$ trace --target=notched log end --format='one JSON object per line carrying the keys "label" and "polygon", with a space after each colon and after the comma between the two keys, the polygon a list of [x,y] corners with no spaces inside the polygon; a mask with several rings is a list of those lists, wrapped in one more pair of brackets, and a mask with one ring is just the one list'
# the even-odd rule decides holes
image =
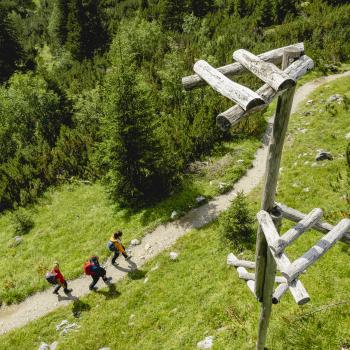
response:
{"label": "notched log end", "polygon": [[272,297],[272,304],[278,304],[279,302],[278,298]]}

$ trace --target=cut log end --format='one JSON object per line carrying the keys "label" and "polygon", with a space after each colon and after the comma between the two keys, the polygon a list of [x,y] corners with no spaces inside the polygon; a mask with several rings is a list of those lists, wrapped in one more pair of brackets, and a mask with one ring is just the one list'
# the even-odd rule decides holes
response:
{"label": "cut log end", "polygon": [[296,81],[292,79],[288,79],[286,80],[279,86],[278,91],[281,91],[292,87],[296,85]]}
{"label": "cut log end", "polygon": [[222,131],[226,131],[230,129],[231,125],[230,121],[223,115],[221,114],[219,114],[216,119],[216,123],[218,126]]}
{"label": "cut log end", "polygon": [[265,104],[265,101],[261,98],[255,98],[250,100],[246,107],[246,112],[256,107],[261,106]]}
{"label": "cut log end", "polygon": [[299,299],[297,303],[297,305],[304,305],[310,301],[310,297],[305,297],[300,299]]}

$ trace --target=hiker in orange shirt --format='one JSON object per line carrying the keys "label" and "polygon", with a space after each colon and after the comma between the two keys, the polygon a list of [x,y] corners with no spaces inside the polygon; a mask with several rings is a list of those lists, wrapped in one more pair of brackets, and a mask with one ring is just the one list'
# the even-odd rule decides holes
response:
{"label": "hiker in orange shirt", "polygon": [[131,258],[131,256],[127,254],[125,248],[122,243],[121,240],[122,235],[123,235],[122,231],[116,231],[111,237],[107,245],[108,249],[113,252],[114,252],[114,254],[111,261],[113,265],[115,264],[116,260],[120,254],[121,252],[124,257],[126,261],[127,260]]}
{"label": "hiker in orange shirt", "polygon": [[55,262],[53,267],[50,273],[49,273],[52,277],[52,282],[47,278],[49,277],[45,278],[51,283],[56,285],[53,292],[54,294],[58,294],[59,289],[62,287],[64,288],[64,293],[66,294],[70,294],[68,293],[72,292],[72,289],[68,289],[67,284],[67,283],[59,268],[59,266],[58,262]]}

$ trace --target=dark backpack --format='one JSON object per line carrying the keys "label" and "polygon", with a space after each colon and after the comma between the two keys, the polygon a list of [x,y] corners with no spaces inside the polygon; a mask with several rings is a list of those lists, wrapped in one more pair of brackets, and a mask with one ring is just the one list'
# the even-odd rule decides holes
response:
{"label": "dark backpack", "polygon": [[111,251],[115,251],[116,249],[114,243],[112,241],[108,241],[107,246],[107,248]]}
{"label": "dark backpack", "polygon": [[47,272],[45,276],[46,279],[49,283],[54,285],[58,283],[57,282],[55,274],[51,273],[52,272]]}

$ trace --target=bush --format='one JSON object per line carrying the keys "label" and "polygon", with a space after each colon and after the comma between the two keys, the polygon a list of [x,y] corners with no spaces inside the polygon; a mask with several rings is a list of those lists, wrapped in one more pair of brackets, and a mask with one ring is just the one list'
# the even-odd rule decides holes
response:
{"label": "bush", "polygon": [[13,215],[12,221],[14,229],[16,235],[24,235],[28,233],[34,226],[34,222],[26,210],[22,208],[19,208]]}
{"label": "bush", "polygon": [[220,219],[220,230],[221,235],[224,240],[229,242],[233,245],[242,248],[242,246],[246,246],[253,242],[255,235],[254,221],[254,216],[249,209],[247,201],[245,196],[243,192],[239,192],[234,200],[228,210],[224,212]]}

